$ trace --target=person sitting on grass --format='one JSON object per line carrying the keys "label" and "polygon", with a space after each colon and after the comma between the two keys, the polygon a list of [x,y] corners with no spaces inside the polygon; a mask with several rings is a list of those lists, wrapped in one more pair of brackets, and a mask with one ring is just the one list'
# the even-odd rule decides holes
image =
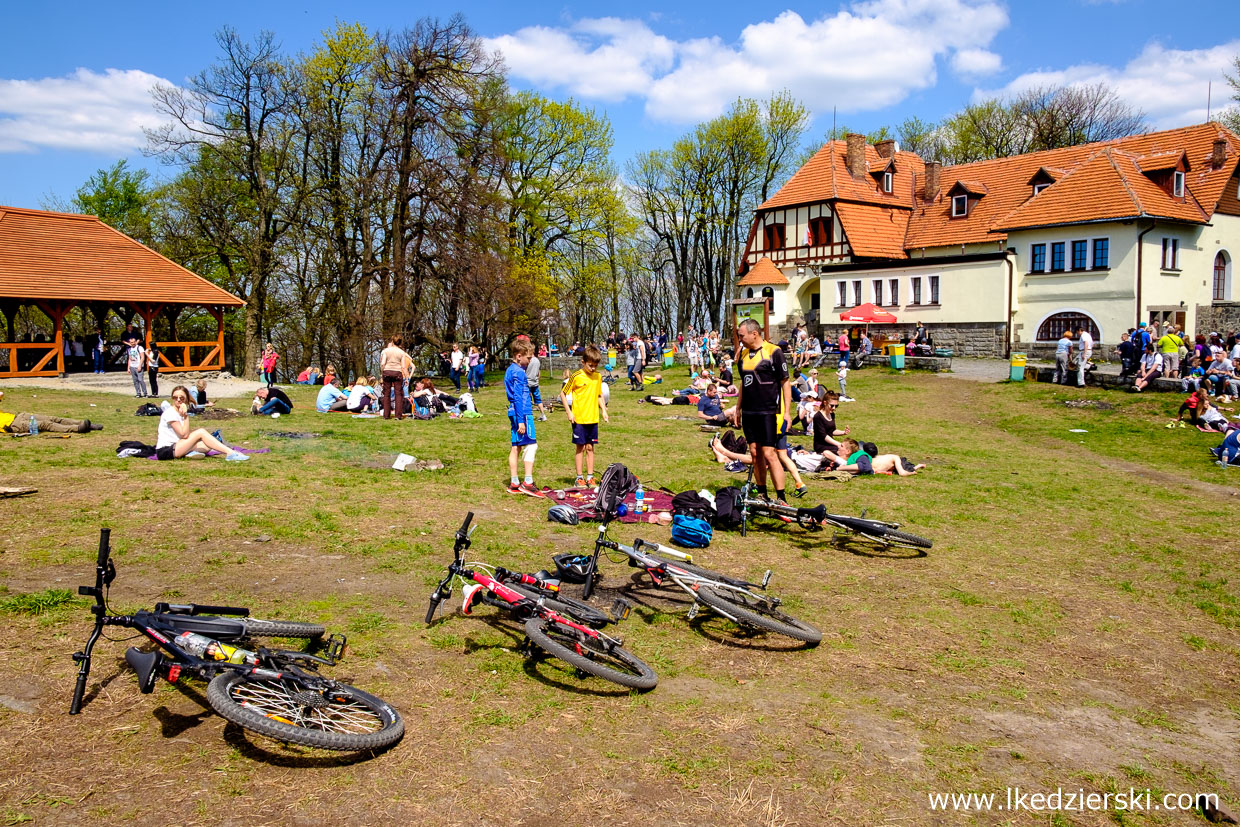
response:
{"label": "person sitting on grass", "polygon": [[876,446],[872,443],[862,444],[851,438],[845,438],[841,444],[841,454],[847,456],[846,464],[837,469],[858,475],[879,474],[895,474],[899,476],[909,476],[926,467],[925,464],[914,464],[908,459],[895,454],[878,454]]}
{"label": "person sitting on grass", "polygon": [[836,423],[836,411],[840,403],[839,395],[832,391],[825,391],[822,400],[811,421],[813,434],[813,452],[828,458],[836,465],[847,464],[841,454],[841,443],[835,438],[849,435],[850,428],[838,429]]}
{"label": "person sitting on grass", "polygon": [[729,419],[725,416],[719,396],[717,386],[713,383],[709,383],[705,389],[705,394],[699,398],[697,405],[697,416],[709,425],[728,425]]}
{"label": "person sitting on grass", "polygon": [[290,414],[293,407],[293,402],[282,390],[273,386],[268,386],[257,389],[252,413],[259,415]]}
{"label": "person sitting on grass", "polygon": [[1240,453],[1240,428],[1236,428],[1227,432],[1225,439],[1217,448],[1211,449],[1211,453],[1217,457],[1216,464],[1225,469],[1232,464]]}
{"label": "person sitting on grass", "polygon": [[1184,400],[1179,409],[1176,420],[1168,423],[1167,428],[1179,427],[1184,427],[1183,417],[1186,412],[1190,415],[1189,423],[1195,427],[1199,425],[1201,418],[1201,413],[1209,404],[1208,395],[1203,387],[1199,387]]}
{"label": "person sitting on grass", "polygon": [[[82,420],[52,416],[41,414],[21,413],[11,414],[0,410],[0,432],[15,433],[29,433],[32,419],[38,431],[56,433],[85,433],[95,430],[102,430],[104,426],[91,423],[88,419]],[[0,390],[0,403],[4,402],[4,392]]]}
{"label": "person sitting on grass", "polygon": [[1204,406],[1199,412],[1199,421],[1196,425],[1198,430],[1209,433],[1225,433],[1228,429],[1228,421],[1218,408],[1207,398]]}
{"label": "person sitting on grass", "polygon": [[191,431],[188,422],[188,409],[189,391],[184,385],[178,385],[172,389],[170,404],[164,405],[158,427],[155,457],[160,460],[182,458],[193,453],[204,455],[212,451],[224,454],[227,461],[248,461],[250,457],[231,448],[208,432],[204,427]]}
{"label": "person sitting on grass", "polygon": [[1156,352],[1154,345],[1150,343],[1145,345],[1144,354],[1141,358],[1138,374],[1133,387],[1136,392],[1142,392],[1152,382],[1162,376],[1164,362],[1161,354]]}
{"label": "person sitting on grass", "polygon": [[372,412],[377,409],[379,400],[378,395],[365,376],[358,376],[349,391],[346,408],[350,413],[357,413]]}
{"label": "person sitting on grass", "polygon": [[200,378],[195,382],[195,388],[190,390],[189,409],[190,413],[201,413],[205,408],[215,404],[208,400],[207,391],[207,383],[206,379]]}
{"label": "person sitting on grass", "polygon": [[295,381],[296,384],[309,385],[317,384],[320,376],[318,369],[314,366],[309,366],[299,374]]}
{"label": "person sitting on grass", "polygon": [[347,409],[348,396],[337,387],[337,381],[334,376],[326,380],[316,399],[316,410],[321,413],[343,411]]}
{"label": "person sitting on grass", "polygon": [[[714,455],[717,462],[725,464],[725,471],[742,471],[754,461],[746,440],[742,437],[736,437],[732,431],[728,431],[721,435],[712,436],[708,444]],[[794,462],[785,437],[781,437],[780,444],[776,453],[781,465],[793,477],[795,484],[792,494],[797,497],[803,497],[809,489],[801,477],[797,466]],[[727,442],[723,437],[730,437]],[[742,450],[732,450],[738,447]]]}
{"label": "person sitting on grass", "polygon": [[412,395],[417,406],[426,409],[432,414],[446,413],[448,409],[457,406],[460,399],[437,389],[430,377],[423,377],[415,383]]}

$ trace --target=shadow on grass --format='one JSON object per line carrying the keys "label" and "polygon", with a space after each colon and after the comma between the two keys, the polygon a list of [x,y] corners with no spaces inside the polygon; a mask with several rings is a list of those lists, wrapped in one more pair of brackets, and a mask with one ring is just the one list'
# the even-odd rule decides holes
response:
{"label": "shadow on grass", "polygon": [[[380,750],[369,750],[339,754],[325,754],[312,748],[289,745],[281,746],[286,752],[266,748],[251,740],[245,729],[236,723],[228,722],[224,730],[224,740],[244,758],[273,766],[285,768],[315,769],[351,766],[376,757],[392,749],[396,744]],[[304,754],[293,750],[307,750]]]}
{"label": "shadow on grass", "polygon": [[850,534],[829,534],[819,532],[798,534],[787,537],[790,543],[803,551],[819,551],[829,548],[841,550],[857,556],[875,559],[898,560],[909,560],[927,557],[927,549],[890,546],[881,544]]}

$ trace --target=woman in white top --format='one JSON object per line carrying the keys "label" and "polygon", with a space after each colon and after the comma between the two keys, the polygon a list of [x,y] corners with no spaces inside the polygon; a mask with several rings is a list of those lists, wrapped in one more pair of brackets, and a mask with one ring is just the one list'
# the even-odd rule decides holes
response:
{"label": "woman in white top", "polygon": [[161,460],[181,458],[193,452],[205,453],[215,451],[224,454],[227,461],[245,461],[251,458],[226,445],[202,428],[191,431],[187,420],[189,393],[185,386],[179,385],[172,389],[171,403],[165,406],[161,415],[157,434],[156,457]]}

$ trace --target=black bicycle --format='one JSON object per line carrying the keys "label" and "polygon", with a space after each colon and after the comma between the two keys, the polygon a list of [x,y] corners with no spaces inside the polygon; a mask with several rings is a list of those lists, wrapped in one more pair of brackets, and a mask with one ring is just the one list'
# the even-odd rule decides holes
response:
{"label": "black bicycle", "polygon": [[366,692],[317,674],[320,666],[334,666],[343,654],[346,638],[335,635],[322,642],[323,655],[302,651],[272,650],[262,646],[248,648],[252,639],[262,637],[321,639],[326,631],[318,624],[263,620],[250,617],[248,608],[158,603],[153,611],[141,610],[131,615],[110,615],[106,600],[116,573],[110,548],[110,529],[101,529],[94,586],[79,586],[78,594],[93,597],[94,628],[84,649],[72,657],[80,665],[69,714],[79,715],[91,666],[92,652],[105,627],[132,628],[157,646],[151,652],[129,646],[124,659],[137,674],[140,692],[151,694],[157,677],[176,684],[183,676],[208,681],[206,697],[211,707],[224,718],[254,732],[285,742],[337,751],[379,750],[395,744],[405,733],[400,715],[386,702]]}
{"label": "black bicycle", "polygon": [[550,597],[531,591],[532,583],[524,582],[524,577],[480,562],[466,562],[462,554],[471,544],[469,527],[474,515],[470,512],[455,535],[454,558],[445,575],[432,593],[424,622],[430,624],[440,603],[451,596],[453,580],[460,579],[464,585],[463,613],[469,614],[476,603],[493,606],[522,622],[527,637],[522,648],[532,656],[539,650],[565,661],[582,672],[628,687],[645,690],[657,685],[657,675],[648,665],[623,648],[623,641],[599,631],[590,620],[579,619],[574,612],[604,617],[598,610],[579,601],[572,601],[577,607],[570,605],[563,596]]}
{"label": "black bicycle", "polygon": [[780,501],[757,496],[753,493],[753,473],[751,468],[749,476],[737,495],[736,508],[741,516],[740,530],[742,537],[746,535],[752,518],[758,516],[770,517],[786,523],[795,523],[809,530],[818,530],[824,525],[830,525],[836,529],[834,540],[860,538],[882,546],[893,546],[917,549],[931,549],[933,544],[931,540],[901,530],[901,524],[867,519],[864,510],[861,517],[832,514],[821,504],[812,508],[796,507]]}
{"label": "black bicycle", "polygon": [[593,553],[587,566],[583,595],[588,599],[601,575],[598,571],[598,559],[606,550],[623,554],[629,565],[644,570],[656,586],[669,581],[684,590],[694,601],[688,612],[688,619],[693,621],[702,605],[739,625],[781,634],[812,645],[821,641],[821,632],[814,627],[787,614],[782,608],[778,597],[763,593],[769,584],[772,574],[768,568],[759,584],[690,565],[691,555],[663,545],[636,539],[631,547],[606,538],[609,521],[605,521],[599,526]]}

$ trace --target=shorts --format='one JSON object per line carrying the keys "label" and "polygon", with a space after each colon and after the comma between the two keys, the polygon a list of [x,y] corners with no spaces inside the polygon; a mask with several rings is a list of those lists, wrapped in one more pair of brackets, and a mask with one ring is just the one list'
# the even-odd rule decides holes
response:
{"label": "shorts", "polygon": [[1178,372],[1179,368],[1180,360],[1178,352],[1174,353],[1164,353],[1163,357],[1167,373]]}
{"label": "shorts", "polygon": [[542,400],[539,386],[535,385],[536,386],[530,386],[530,391],[533,403],[536,405],[542,405]]}
{"label": "shorts", "polygon": [[534,418],[532,414],[525,418],[525,434],[523,435],[518,432],[518,426],[520,423],[516,422],[514,417],[510,416],[510,436],[511,444],[515,446],[523,446],[537,443],[535,431]]}
{"label": "shorts", "polygon": [[155,454],[156,459],[165,461],[175,459],[175,445],[157,448]]}
{"label": "shorts", "polygon": [[775,447],[779,436],[776,422],[777,416],[773,413],[748,413],[741,411],[740,418],[742,431],[746,440],[751,444],[769,447]]}
{"label": "shorts", "polygon": [[573,423],[572,440],[573,445],[590,445],[598,443],[598,423],[585,424]]}

